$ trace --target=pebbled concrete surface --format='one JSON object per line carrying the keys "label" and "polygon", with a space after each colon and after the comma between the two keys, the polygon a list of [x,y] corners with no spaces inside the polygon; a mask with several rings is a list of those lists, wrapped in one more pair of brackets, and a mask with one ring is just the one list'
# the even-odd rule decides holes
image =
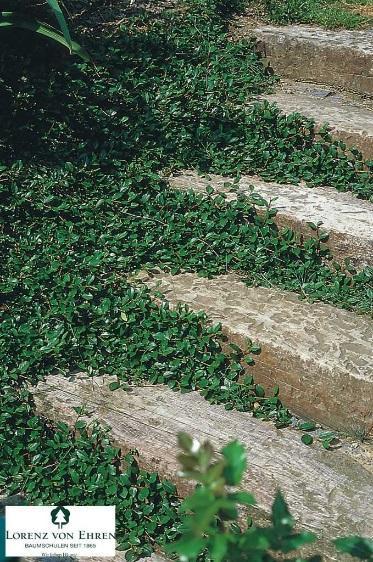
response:
{"label": "pebbled concrete surface", "polygon": [[[351,193],[341,193],[332,188],[324,187],[310,188],[302,186],[287,185],[264,181],[255,176],[243,176],[235,186],[232,179],[217,175],[201,176],[192,171],[187,171],[179,175],[170,177],[169,184],[176,189],[191,190],[204,194],[208,186],[212,186],[218,193],[227,193],[227,200],[234,200],[238,194],[250,196],[253,190],[268,201],[273,200],[272,207],[278,209],[278,214],[274,219],[279,227],[290,227],[306,237],[312,237],[315,233],[306,223],[322,221],[321,229],[329,233],[329,238],[327,242],[335,260],[343,263],[345,258],[349,258],[352,264],[359,269],[369,265],[373,265],[373,204],[356,198]],[[257,212],[262,212],[259,206]]]}
{"label": "pebbled concrete surface", "polygon": [[255,357],[255,367],[248,370],[269,390],[278,384],[280,388],[280,397],[288,407],[298,415],[310,418],[335,429],[353,433],[360,430],[371,431],[373,423],[373,320],[326,304],[304,302],[295,294],[274,289],[247,287],[238,276],[231,274],[207,280],[188,273],[175,276],[161,272],[144,281],[149,288],[160,290],[171,304],[183,303],[198,311],[204,309],[212,323],[220,322],[229,340],[246,349],[247,338],[259,341],[262,347],[261,354]]}
{"label": "pebbled concrete surface", "polygon": [[279,26],[265,25],[254,27],[248,19],[244,17],[237,20],[233,35],[244,36],[253,36],[257,38],[259,51],[268,59],[275,72],[286,78],[326,84],[373,97],[373,30],[355,31],[342,30],[330,31],[317,27],[301,25]]}

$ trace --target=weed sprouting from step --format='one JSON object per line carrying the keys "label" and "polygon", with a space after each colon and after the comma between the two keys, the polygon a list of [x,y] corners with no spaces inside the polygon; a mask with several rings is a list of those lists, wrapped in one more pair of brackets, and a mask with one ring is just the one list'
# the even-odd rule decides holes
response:
{"label": "weed sprouting from step", "polygon": [[[181,538],[172,544],[166,546],[166,552],[177,554],[179,561],[240,562],[251,560],[258,562],[274,562],[285,559],[286,554],[296,555],[297,550],[316,541],[318,537],[313,533],[295,530],[295,521],[281,492],[277,490],[271,509],[271,523],[264,526],[256,525],[250,515],[244,523],[242,515],[253,507],[256,502],[253,494],[240,490],[246,467],[246,452],[244,447],[239,441],[232,441],[223,447],[218,457],[209,441],[202,443],[185,433],[179,433],[178,438],[180,453],[178,457],[181,467],[180,476],[197,483],[195,491],[183,501],[180,509],[183,519],[183,532]],[[373,540],[356,536],[349,536],[332,541],[338,551],[350,554],[362,560],[371,560],[373,553]],[[286,562],[322,562],[322,556],[316,555],[305,558],[286,558]],[[317,545],[311,549],[317,551]]]}

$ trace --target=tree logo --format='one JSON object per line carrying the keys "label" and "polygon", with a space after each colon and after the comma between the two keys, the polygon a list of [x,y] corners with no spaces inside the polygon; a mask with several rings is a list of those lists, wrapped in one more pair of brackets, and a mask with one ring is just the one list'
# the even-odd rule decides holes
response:
{"label": "tree logo", "polygon": [[62,506],[57,506],[56,508],[51,511],[51,519],[53,524],[57,525],[60,530],[65,525],[69,523],[70,515],[70,511],[64,507]]}

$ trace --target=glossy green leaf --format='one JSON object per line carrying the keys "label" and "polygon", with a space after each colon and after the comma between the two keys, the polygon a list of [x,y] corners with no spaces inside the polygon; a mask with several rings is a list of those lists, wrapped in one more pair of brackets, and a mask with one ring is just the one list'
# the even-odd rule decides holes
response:
{"label": "glossy green leaf", "polygon": [[312,431],[316,429],[316,424],[313,422],[303,422],[298,425],[298,429],[302,430],[303,431]]}
{"label": "glossy green leaf", "polygon": [[236,441],[233,441],[227,445],[222,449],[222,453],[226,462],[224,469],[224,475],[228,484],[231,485],[237,485],[240,481],[245,470],[247,465],[246,458],[246,453],[243,445]]}
{"label": "glossy green leaf", "polygon": [[313,442],[313,438],[312,436],[308,434],[304,434],[303,436],[302,434],[301,441],[306,445],[311,445]]}
{"label": "glossy green leaf", "polygon": [[72,52],[73,46],[72,41],[67,23],[64,16],[59,4],[57,0],[47,0],[49,5],[53,12],[57,20],[62,33],[70,49],[70,52]]}
{"label": "glossy green leaf", "polygon": [[373,560],[373,539],[365,538],[357,536],[349,536],[347,537],[340,538],[333,540],[334,544],[338,551],[349,554],[361,560]]}

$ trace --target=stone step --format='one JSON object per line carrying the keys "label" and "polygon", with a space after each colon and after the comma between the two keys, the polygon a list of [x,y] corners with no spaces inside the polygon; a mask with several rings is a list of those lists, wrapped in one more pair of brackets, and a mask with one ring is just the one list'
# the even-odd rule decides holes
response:
{"label": "stone step", "polygon": [[[343,264],[345,259],[349,258],[352,264],[359,269],[373,264],[373,203],[358,199],[349,193],[340,193],[333,188],[323,187],[312,188],[301,186],[287,185],[264,181],[254,176],[243,176],[237,185],[233,187],[233,179],[215,175],[201,176],[189,170],[182,174],[169,178],[170,186],[177,189],[190,190],[205,194],[207,186],[211,186],[219,193],[226,193],[228,200],[236,199],[238,194],[251,194],[252,189],[268,201],[274,200],[272,206],[278,210],[278,214],[274,219],[279,227],[290,227],[306,237],[311,237],[316,234],[306,223],[322,221],[322,230],[328,232],[329,236],[327,243],[335,260]],[[260,206],[257,211],[262,212]]]}
{"label": "stone step", "polygon": [[361,151],[365,160],[373,159],[373,108],[359,103],[358,101],[325,87],[317,87],[308,83],[281,83],[276,93],[264,96],[263,98],[276,104],[286,114],[297,112],[315,120],[317,127],[321,126],[327,122],[330,130],[334,137],[344,142],[349,148],[354,147]]}
{"label": "stone step", "polygon": [[[192,484],[178,478],[176,435],[183,430],[201,440],[209,440],[216,449],[235,438],[244,444],[248,452],[249,468],[243,482],[243,488],[253,492],[257,500],[256,514],[259,519],[268,515],[276,490],[282,490],[300,527],[316,532],[325,540],[323,544],[318,543],[317,551],[328,552],[327,542],[332,538],[349,534],[371,535],[373,515],[370,499],[373,493],[371,473],[343,451],[328,451],[316,446],[307,447],[300,441],[299,433],[289,429],[277,430],[273,424],[263,422],[246,413],[225,410],[223,406],[211,406],[196,392],[184,394],[172,391],[161,385],[150,387],[134,387],[131,392],[120,390],[110,391],[107,385],[113,378],[84,378],[83,374],[69,378],[57,375],[49,377],[33,390],[38,413],[51,419],[73,425],[76,419],[74,408],[85,404],[92,414],[88,420],[97,419],[103,424],[111,427],[112,441],[124,451],[137,449],[140,464],[144,469],[159,472],[161,476],[172,480],[177,484],[180,495],[184,495],[192,490]],[[325,560],[336,560],[335,553],[333,557],[326,556]]]}
{"label": "stone step", "polygon": [[161,272],[143,280],[149,288],[159,290],[171,304],[184,303],[196,311],[204,310],[213,324],[220,321],[223,331],[228,339],[245,350],[247,338],[261,343],[262,351],[255,359],[255,365],[248,370],[268,391],[277,384],[280,389],[280,397],[289,409],[300,416],[309,418],[335,429],[351,434],[371,431],[373,424],[373,356],[372,352],[373,332],[373,320],[326,304],[302,302],[296,294],[275,289],[247,287],[236,275],[230,274],[211,279],[201,278],[194,274],[187,273],[174,276]]}
{"label": "stone step", "polygon": [[369,96],[373,96],[373,30],[355,31],[342,30],[330,31],[317,27],[301,25],[278,26],[268,25],[253,26],[245,17],[237,20],[237,26],[233,33],[239,36],[255,36],[259,42],[258,48],[269,61],[274,71],[283,77],[302,81],[320,83]]}

